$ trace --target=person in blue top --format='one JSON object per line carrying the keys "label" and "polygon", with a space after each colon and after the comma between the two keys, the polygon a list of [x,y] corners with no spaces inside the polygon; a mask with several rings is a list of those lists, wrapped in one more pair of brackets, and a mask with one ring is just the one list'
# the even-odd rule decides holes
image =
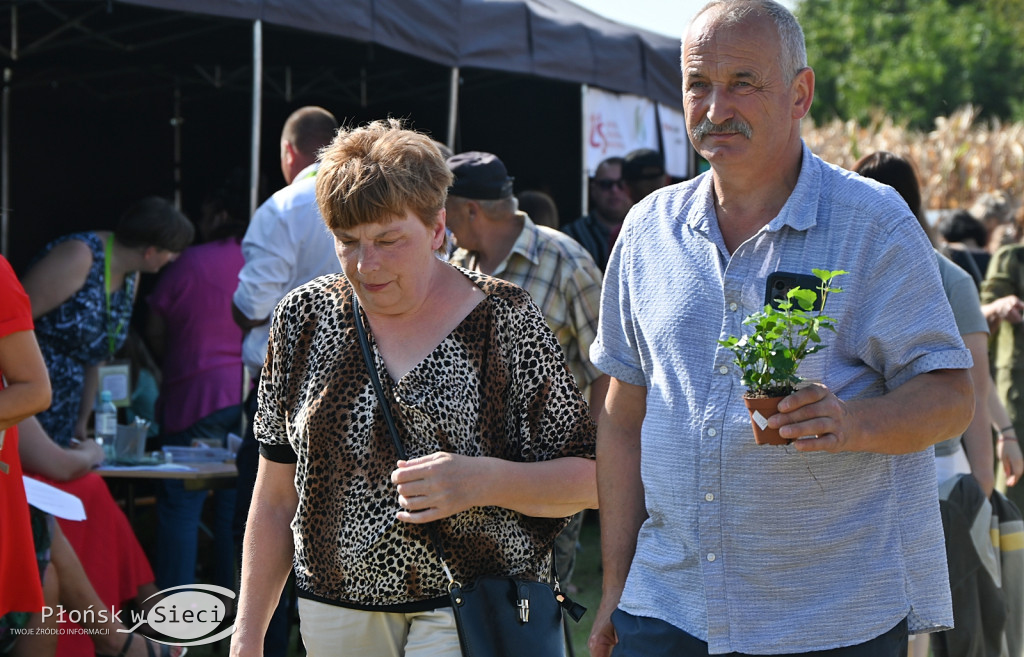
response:
{"label": "person in blue top", "polygon": [[[594,657],[795,654],[870,657],[906,655],[908,634],[947,629],[953,621],[931,445],[962,432],[972,418],[971,358],[958,333],[930,244],[907,206],[893,189],[826,163],[811,153],[800,137],[800,122],[811,107],[815,78],[806,61],[802,30],[789,10],[772,0],[725,0],[708,3],[689,24],[682,46],[684,109],[690,140],[712,169],[693,180],[657,190],[638,203],[627,216],[606,270],[598,335],[590,351],[594,364],[613,378],[598,422],[597,465],[604,583],[589,646]],[[741,372],[720,340],[750,332],[743,318],[764,308],[767,277],[775,271],[810,276],[812,268],[848,272],[836,281],[844,293],[828,296],[825,312],[837,320],[838,332],[823,335],[824,349],[804,360],[797,374],[810,383],[783,399],[768,424],[794,443],[782,446],[756,446],[742,396]]]}
{"label": "person in blue top", "polygon": [[58,238],[46,246],[23,277],[23,284],[30,297],[37,335],[53,388],[53,405],[37,417],[47,433],[60,445],[68,446],[73,439],[86,440],[87,424],[97,392],[97,367],[112,357],[126,340],[140,273],[156,273],[192,242],[194,231],[192,223],[168,201],[157,197],[148,197],[131,206],[120,219],[115,229],[75,233]]}

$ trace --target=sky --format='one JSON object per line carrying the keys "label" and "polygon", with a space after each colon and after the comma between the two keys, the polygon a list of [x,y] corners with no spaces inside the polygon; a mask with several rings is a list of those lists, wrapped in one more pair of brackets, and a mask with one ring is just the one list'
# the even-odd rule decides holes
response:
{"label": "sky", "polygon": [[[682,31],[695,13],[705,4],[706,0],[571,0],[577,4],[613,20],[676,38],[681,38]],[[794,0],[780,0],[782,4],[792,10],[795,4]]]}

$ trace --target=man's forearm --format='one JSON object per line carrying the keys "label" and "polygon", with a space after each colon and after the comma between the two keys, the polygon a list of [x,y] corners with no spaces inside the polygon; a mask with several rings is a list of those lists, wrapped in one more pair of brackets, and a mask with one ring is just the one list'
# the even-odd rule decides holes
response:
{"label": "man's forearm", "polygon": [[851,401],[846,404],[857,428],[850,447],[854,450],[893,454],[908,453],[922,450],[940,441],[963,433],[972,419],[974,407],[973,388],[968,370],[938,370],[918,375],[894,390],[880,397]]}
{"label": "man's forearm", "polygon": [[645,497],[641,477],[641,429],[645,413],[646,388],[625,384],[615,379],[611,379],[605,405],[602,409],[597,432],[597,461],[598,495],[601,518],[601,534],[603,573],[603,596],[610,596],[617,600],[623,589],[636,548],[639,531],[646,517]]}

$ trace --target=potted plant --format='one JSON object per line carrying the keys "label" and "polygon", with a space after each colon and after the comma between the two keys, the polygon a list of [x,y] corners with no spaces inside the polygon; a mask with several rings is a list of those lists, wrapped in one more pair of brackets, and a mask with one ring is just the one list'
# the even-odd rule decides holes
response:
{"label": "potted plant", "polygon": [[793,393],[801,379],[796,373],[804,358],[824,348],[820,335],[823,330],[836,331],[836,320],[822,313],[828,295],[843,291],[831,284],[834,278],[848,272],[813,269],[813,274],[818,280],[816,289],[793,287],[786,292],[784,297],[766,305],[764,309],[745,318],[743,324],[752,328],[751,334],[718,341],[722,345],[734,353],[733,361],[742,371],[741,383],[748,388],[743,399],[750,413],[757,444],[788,445],[792,440],[781,438],[777,429],[767,429],[767,418],[778,412],[778,403],[784,397]]}

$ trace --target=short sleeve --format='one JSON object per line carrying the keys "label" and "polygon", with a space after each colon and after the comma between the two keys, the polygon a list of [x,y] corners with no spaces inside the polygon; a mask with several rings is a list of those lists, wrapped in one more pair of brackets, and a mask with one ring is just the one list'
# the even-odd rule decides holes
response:
{"label": "short sleeve", "polygon": [[606,269],[601,299],[601,306],[598,332],[590,351],[591,360],[598,369],[619,380],[633,385],[646,386],[647,382],[643,371],[639,349],[633,324],[630,293],[628,282],[627,255],[629,236],[627,223],[614,246]]}
{"label": "short sleeve", "polygon": [[284,393],[288,388],[289,365],[292,355],[290,347],[294,344],[290,337],[289,323],[283,319],[289,315],[286,309],[291,297],[286,297],[274,312],[267,352],[267,358],[261,373],[258,391],[258,407],[254,422],[254,434],[260,445],[260,453],[269,460],[282,463],[297,463],[297,455],[288,438],[287,406],[288,402]]}
{"label": "short sleeve", "polygon": [[[970,353],[964,346],[941,282],[934,250],[912,216],[879,223],[870,238],[876,255],[867,272],[851,272],[862,275],[849,295],[835,298],[851,305],[850,321],[844,321],[839,331],[840,340],[851,340],[846,352],[856,354],[867,366],[882,374],[887,390],[893,390],[917,375],[940,369],[969,369],[973,363]],[[841,277],[836,283],[845,288]]]}
{"label": "short sleeve", "polygon": [[948,299],[953,312],[955,321],[960,335],[966,335],[974,333],[989,333],[988,324],[981,310],[978,290],[971,275],[954,265],[953,279],[945,284]]}

